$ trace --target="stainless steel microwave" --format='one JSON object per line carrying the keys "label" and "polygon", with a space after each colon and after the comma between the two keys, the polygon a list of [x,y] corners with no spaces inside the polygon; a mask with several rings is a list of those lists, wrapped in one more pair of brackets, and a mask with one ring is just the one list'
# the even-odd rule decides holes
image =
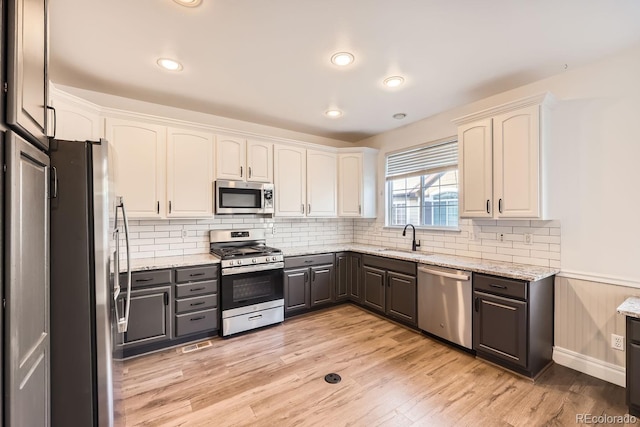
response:
{"label": "stainless steel microwave", "polygon": [[215,183],[215,210],[216,214],[274,214],[274,185],[269,183],[259,183],[236,181],[217,180]]}

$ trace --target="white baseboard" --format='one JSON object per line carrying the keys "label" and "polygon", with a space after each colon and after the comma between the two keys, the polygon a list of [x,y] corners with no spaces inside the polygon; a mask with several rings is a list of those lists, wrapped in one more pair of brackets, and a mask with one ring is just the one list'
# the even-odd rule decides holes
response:
{"label": "white baseboard", "polygon": [[626,386],[626,371],[624,367],[616,365],[560,347],[554,347],[553,352],[553,359],[555,363],[564,366],[617,385],[624,387]]}

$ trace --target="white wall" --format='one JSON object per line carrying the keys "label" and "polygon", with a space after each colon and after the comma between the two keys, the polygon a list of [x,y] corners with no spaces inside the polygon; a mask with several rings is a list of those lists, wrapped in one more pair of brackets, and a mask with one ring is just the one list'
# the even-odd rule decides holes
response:
{"label": "white wall", "polygon": [[[551,188],[547,196],[554,219],[559,220],[562,226],[561,266],[563,272],[624,285],[640,287],[640,270],[635,265],[640,257],[640,221],[636,218],[640,208],[640,192],[636,188],[640,183],[640,133],[636,129],[640,112],[640,47],[599,62],[560,74],[462,107],[456,108],[392,131],[369,138],[358,143],[380,149],[379,164],[379,190],[384,188],[384,159],[387,152],[455,135],[457,131],[452,119],[524,97],[549,91],[560,101],[552,113],[550,156],[552,160],[543,167],[549,168]],[[380,197],[378,213],[381,219],[384,214],[384,199]]]}

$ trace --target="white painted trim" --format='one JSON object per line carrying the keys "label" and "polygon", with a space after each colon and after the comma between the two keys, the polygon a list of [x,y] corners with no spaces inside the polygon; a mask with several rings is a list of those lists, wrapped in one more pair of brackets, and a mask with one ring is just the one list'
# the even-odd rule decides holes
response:
{"label": "white painted trim", "polygon": [[558,275],[560,277],[569,278],[600,283],[635,288],[640,288],[640,282],[636,279],[608,276],[597,274],[563,269]]}
{"label": "white painted trim", "polygon": [[531,96],[503,104],[457,118],[452,120],[454,124],[459,125],[487,118],[506,112],[517,109],[535,105],[541,105],[549,108],[552,107],[556,104],[556,100],[550,92],[546,92],[541,94]]}
{"label": "white painted trim", "polygon": [[553,353],[553,358],[554,362],[560,365],[565,366],[578,371],[614,384],[622,387],[626,387],[626,372],[625,367],[618,366],[613,364],[560,347],[554,346]]}
{"label": "white painted trim", "polygon": [[59,89],[51,82],[49,82],[49,89],[50,97],[54,99],[58,98],[60,99],[64,99],[69,102],[76,104],[88,109],[93,110],[94,114],[100,115],[102,111],[102,107],[96,104],[76,96],[63,91]]}

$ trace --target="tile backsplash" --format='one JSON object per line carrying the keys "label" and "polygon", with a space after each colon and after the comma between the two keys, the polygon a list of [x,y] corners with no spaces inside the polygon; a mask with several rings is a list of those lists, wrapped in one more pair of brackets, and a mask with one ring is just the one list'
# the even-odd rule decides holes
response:
{"label": "tile backsplash", "polygon": [[[329,244],[342,244],[355,243],[411,250],[410,228],[406,237],[402,237],[402,228],[384,228],[384,220],[376,219],[263,218],[247,215],[203,220],[131,220],[130,225],[132,258],[146,258],[207,253],[209,249],[208,231],[212,229],[266,228],[267,244],[280,248]],[[559,268],[560,264],[560,221],[498,220],[478,220],[460,219],[459,231],[417,230],[416,239],[421,241],[420,251]],[[525,235],[531,235],[531,244],[525,242]]]}
{"label": "tile backsplash", "polygon": [[[460,219],[459,231],[416,230],[416,239],[421,241],[420,251],[463,256],[482,259],[511,262],[532,265],[560,268],[560,221],[516,220],[482,220]],[[411,229],[407,229],[407,237],[402,237],[402,228],[385,228],[383,220],[369,220],[359,219],[354,221],[354,243],[365,244],[411,250]],[[525,242],[525,235],[531,235],[530,244]]]}

